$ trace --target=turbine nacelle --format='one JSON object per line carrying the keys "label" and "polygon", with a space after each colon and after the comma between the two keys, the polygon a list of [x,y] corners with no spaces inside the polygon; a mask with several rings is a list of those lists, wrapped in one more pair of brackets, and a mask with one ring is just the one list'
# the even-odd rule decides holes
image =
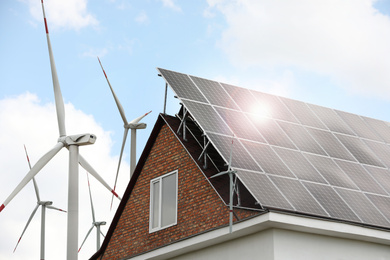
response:
{"label": "turbine nacelle", "polygon": [[130,129],[145,129],[147,126],[147,124],[143,123],[130,123],[126,125],[124,125],[125,128]]}
{"label": "turbine nacelle", "polygon": [[95,226],[106,225],[106,222],[104,221],[100,222],[93,222],[94,227]]}
{"label": "turbine nacelle", "polygon": [[53,204],[53,202],[51,201],[39,201],[37,204],[44,206],[49,206]]}
{"label": "turbine nacelle", "polygon": [[96,136],[92,134],[87,133],[85,134],[80,134],[68,136],[60,137],[58,140],[58,142],[60,142],[64,144],[65,146],[74,145],[80,146],[94,144],[97,138]]}

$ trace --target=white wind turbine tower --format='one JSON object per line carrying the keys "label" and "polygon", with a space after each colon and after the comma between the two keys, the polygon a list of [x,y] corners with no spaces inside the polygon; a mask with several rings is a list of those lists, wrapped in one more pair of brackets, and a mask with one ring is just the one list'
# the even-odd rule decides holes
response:
{"label": "white wind turbine tower", "polygon": [[66,136],[65,125],[65,112],[63,100],[58,79],[51,46],[48,30],[43,1],[41,0],[44,21],[52,75],[58,125],[59,129],[59,136],[57,144],[50,150],[40,158],[5,201],[0,207],[0,213],[4,208],[37,173],[63,148],[66,147],[69,151],[69,168],[68,187],[67,242],[67,260],[77,260],[78,256],[78,190],[79,185],[78,180],[78,165],[79,163],[99,181],[111,192],[120,199],[116,193],[110,187],[91,166],[79,153],[79,146],[92,144],[96,141],[96,137],[90,133]]}
{"label": "white wind turbine tower", "polygon": [[106,74],[99,57],[97,57],[103,72],[111,91],[123,121],[124,125],[124,132],[122,145],[120,155],[114,186],[114,192],[115,190],[118,176],[122,157],[129,129],[131,129],[131,147],[130,152],[131,150],[130,157],[130,179],[134,171],[136,163],[136,129],[145,129],[147,124],[138,122],[142,119],[153,111],[151,111],[129,122],[127,121],[124,110],[111,85]]}
{"label": "white wind turbine tower", "polygon": [[[52,206],[52,201],[41,201],[38,186],[36,182],[35,178],[33,178],[33,181],[35,192],[37,199],[37,204],[26,224],[26,225],[16,245],[14,251],[14,253],[16,249],[31,221],[39,207],[42,206],[41,211],[41,228],[40,255],[40,259],[43,260],[45,259],[45,216],[46,208],[60,211],[65,212],[67,212],[63,210]],[[24,147],[28,163],[30,169],[31,171],[31,166],[27,151],[25,145]]]}
{"label": "white wind turbine tower", "polygon": [[104,237],[105,237],[103,233],[101,232],[100,227],[101,225],[105,225],[107,223],[104,221],[97,222],[95,218],[95,214],[92,197],[91,192],[90,184],[88,175],[88,171],[87,173],[87,177],[89,193],[91,207],[92,219],[92,225],[82,243],[79,249],[79,251],[80,251],[86,240],[94,227],[96,227],[97,231],[96,235],[97,237],[96,248],[97,246],[96,251],[98,251],[100,247],[100,234]]}

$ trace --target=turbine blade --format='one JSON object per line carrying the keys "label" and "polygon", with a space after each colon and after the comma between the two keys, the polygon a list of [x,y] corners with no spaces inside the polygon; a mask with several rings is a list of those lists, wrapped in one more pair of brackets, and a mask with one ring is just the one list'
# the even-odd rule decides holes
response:
{"label": "turbine blade", "polygon": [[87,234],[80,247],[78,251],[79,253],[81,249],[85,242],[92,230],[94,226],[93,224],[92,226],[89,230]]}
{"label": "turbine blade", "polygon": [[24,229],[23,230],[23,231],[15,247],[13,252],[15,252],[16,249],[24,234],[32,219],[40,205],[38,204],[37,204],[29,218]]}
{"label": "turbine blade", "polygon": [[[40,200],[39,191],[38,186],[36,182],[35,178],[33,178],[33,182],[36,195],[38,203]],[[25,152],[27,159],[30,170],[31,170],[32,167],[31,166],[29,158],[25,144],[24,146]]]}
{"label": "turbine blade", "polygon": [[109,81],[104,69],[100,60],[98,56],[98,60],[99,62],[101,67],[111,91],[117,106],[120,114],[125,125],[129,124],[126,118],[124,110],[122,106],[113,89]]}
{"label": "turbine blade", "polygon": [[93,203],[92,198],[91,192],[89,179],[88,174],[88,172],[86,172],[87,176],[88,185],[89,193],[91,208],[93,222],[97,222],[95,220],[95,215]]}
{"label": "turbine blade", "polygon": [[64,144],[60,142],[58,142],[53,148],[41,157],[38,161],[31,169],[18,185],[5,201],[0,207],[0,213],[4,208],[20,191],[44,166],[63,148]]}
{"label": "turbine blade", "polygon": [[64,105],[58,78],[52,50],[49,34],[47,23],[47,21],[44,8],[43,0],[41,0],[43,15],[46,33],[47,42],[50,60],[50,62],[52,77],[54,93],[56,106],[57,118],[60,136],[66,136],[65,123],[65,112]]}
{"label": "turbine blade", "polygon": [[100,229],[100,233],[105,239],[105,236]]}
{"label": "turbine blade", "polygon": [[[121,149],[120,156],[117,169],[115,180],[114,187],[114,191],[116,190],[116,186],[119,172],[121,163],[121,161],[124,149],[127,137],[128,131],[130,129],[126,128],[125,128],[124,132],[122,145]],[[112,197],[110,209],[112,208],[113,200],[113,195]]]}
{"label": "turbine blade", "polygon": [[136,124],[137,123],[146,116],[152,112],[153,111],[150,111],[141,116],[132,120],[129,124],[133,124],[131,123]]}
{"label": "turbine blade", "polygon": [[60,211],[63,212],[68,212],[64,210],[50,205],[47,205],[46,208],[47,208]]}
{"label": "turbine blade", "polygon": [[119,199],[121,200],[121,198],[104,180],[93,168],[81,155],[80,153],[79,155],[79,162],[81,166],[93,176],[104,186]]}

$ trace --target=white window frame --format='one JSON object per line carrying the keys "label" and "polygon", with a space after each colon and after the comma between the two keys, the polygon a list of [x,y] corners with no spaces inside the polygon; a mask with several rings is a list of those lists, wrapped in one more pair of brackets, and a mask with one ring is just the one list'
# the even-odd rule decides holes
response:
{"label": "white window frame", "polygon": [[[173,171],[153,179],[150,182],[150,194],[149,225],[149,233],[152,233],[169,227],[173,226],[177,224],[177,218],[178,196],[178,170],[174,170],[176,171]],[[161,209],[162,201],[162,180],[166,177],[174,174],[176,178],[175,179],[176,184],[175,197],[176,206],[175,211],[175,222],[164,226],[161,226],[162,211]],[[159,183],[159,192],[158,213],[158,226],[153,228],[153,205],[154,201],[153,200],[154,197],[153,184],[158,183]]]}

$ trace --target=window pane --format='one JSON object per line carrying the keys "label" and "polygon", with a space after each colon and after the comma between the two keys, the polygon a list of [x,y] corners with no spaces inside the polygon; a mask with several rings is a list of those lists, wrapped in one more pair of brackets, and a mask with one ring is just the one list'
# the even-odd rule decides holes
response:
{"label": "window pane", "polygon": [[153,195],[152,200],[152,213],[151,215],[152,219],[151,224],[152,222],[152,228],[157,228],[159,225],[159,199],[160,187],[160,183],[161,182],[157,181],[153,183],[152,190]]}
{"label": "window pane", "polygon": [[167,176],[162,179],[162,202],[161,227],[163,227],[172,224],[176,223],[176,203],[177,205],[176,198],[176,174],[172,174]]}

